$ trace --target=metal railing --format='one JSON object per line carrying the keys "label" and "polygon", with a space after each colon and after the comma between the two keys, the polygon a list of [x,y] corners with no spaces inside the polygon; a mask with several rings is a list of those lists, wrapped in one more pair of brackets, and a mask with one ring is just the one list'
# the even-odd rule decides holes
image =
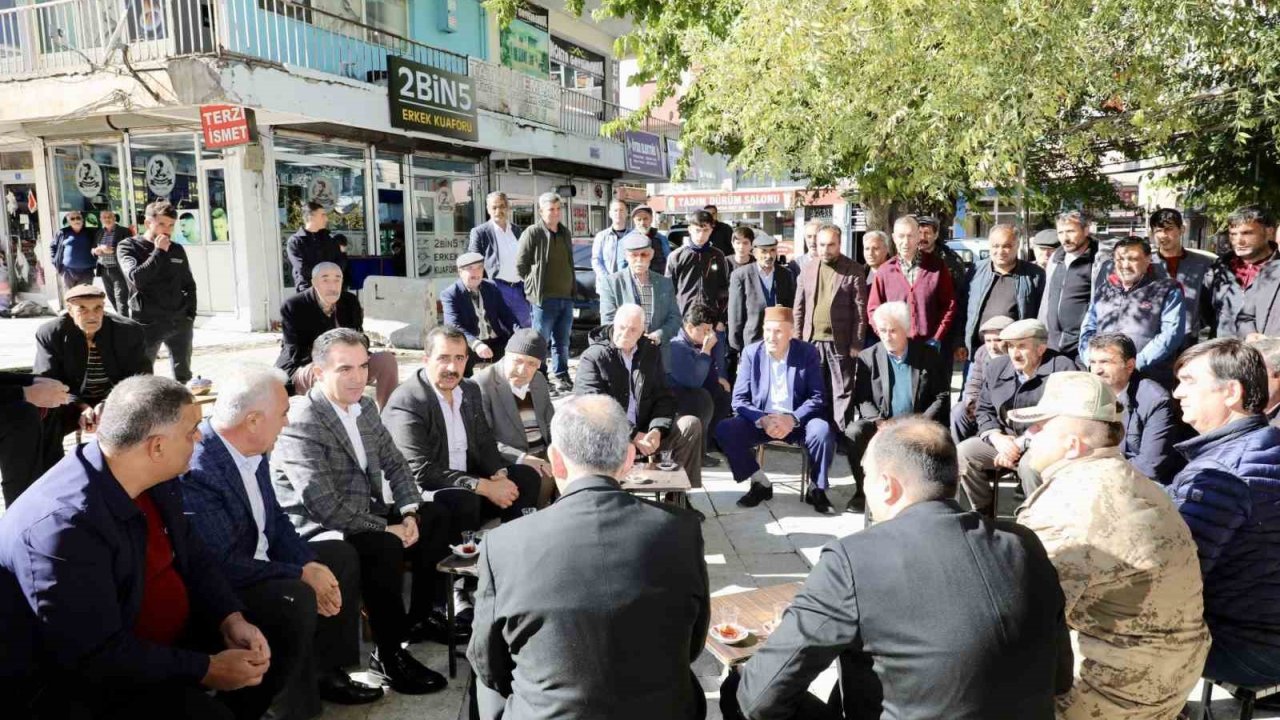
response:
{"label": "metal railing", "polygon": [[[56,0],[0,10],[0,80],[90,71],[127,59],[131,63],[161,62],[186,55],[239,55],[370,83],[387,84],[386,56],[392,54],[449,72],[468,75],[468,56],[419,43],[397,34],[291,0]],[[580,136],[600,137],[602,126],[634,111],[570,88],[561,88],[560,130]],[[660,135],[678,136],[678,126],[646,116],[638,128]]]}

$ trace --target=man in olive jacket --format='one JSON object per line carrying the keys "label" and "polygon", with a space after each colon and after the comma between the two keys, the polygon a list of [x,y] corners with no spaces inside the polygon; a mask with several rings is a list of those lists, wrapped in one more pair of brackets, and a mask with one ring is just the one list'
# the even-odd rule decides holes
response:
{"label": "man in olive jacket", "polygon": [[518,273],[523,280],[526,295],[531,305],[531,320],[533,328],[549,341],[551,349],[549,368],[555,390],[568,393],[574,387],[569,375],[569,347],[573,316],[573,300],[575,292],[575,278],[571,236],[568,228],[561,223],[562,201],[557,193],[547,192],[538,199],[540,221],[525,229],[518,242],[516,264]]}

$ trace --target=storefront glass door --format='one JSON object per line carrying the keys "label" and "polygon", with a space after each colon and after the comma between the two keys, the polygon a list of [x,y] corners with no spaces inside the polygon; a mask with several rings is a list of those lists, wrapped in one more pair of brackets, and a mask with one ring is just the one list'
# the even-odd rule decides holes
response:
{"label": "storefront glass door", "polygon": [[412,196],[414,225],[414,252],[416,277],[435,279],[436,292],[440,292],[456,279],[456,258],[465,251],[471,229],[483,221],[483,199],[478,166],[474,163],[415,156],[413,160]]}

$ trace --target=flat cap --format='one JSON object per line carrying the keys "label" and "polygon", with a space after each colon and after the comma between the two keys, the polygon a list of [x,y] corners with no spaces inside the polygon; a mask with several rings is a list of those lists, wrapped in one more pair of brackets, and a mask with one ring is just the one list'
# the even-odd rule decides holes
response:
{"label": "flat cap", "polygon": [[634,218],[638,213],[645,212],[651,215],[655,214],[653,210],[650,206],[644,205],[640,205],[633,209],[630,215]]}
{"label": "flat cap", "polygon": [[456,267],[459,269],[478,263],[482,263],[484,261],[484,257],[480,253],[472,252],[468,252],[460,255],[456,261]]}
{"label": "flat cap", "polygon": [[104,290],[92,284],[81,284],[72,287],[65,292],[64,297],[65,301],[78,298],[106,298],[106,294]]}
{"label": "flat cap", "polygon": [[1033,424],[1064,416],[1106,422],[1120,422],[1122,415],[1113,392],[1097,375],[1085,372],[1057,372],[1050,375],[1046,383],[1042,397],[1035,406],[1008,411],[1008,416],[1011,421],[1022,424]]}
{"label": "flat cap", "polygon": [[998,332],[1002,331],[1014,322],[1009,316],[995,316],[990,318],[979,327],[980,333],[993,332]]}
{"label": "flat cap", "polygon": [[652,242],[648,236],[640,232],[632,231],[625,236],[622,241],[624,251],[637,251],[651,248]]}
{"label": "flat cap", "polygon": [[1036,246],[1045,248],[1058,247],[1060,243],[1055,229],[1046,229],[1040,231],[1033,236],[1032,243]]}
{"label": "flat cap", "polygon": [[753,247],[758,248],[763,248],[776,247],[778,243],[777,238],[762,230],[754,234]]}
{"label": "flat cap", "polygon": [[1044,323],[1035,319],[1026,319],[1010,323],[1000,333],[1000,339],[1007,341],[1035,338],[1048,340],[1048,332]]}

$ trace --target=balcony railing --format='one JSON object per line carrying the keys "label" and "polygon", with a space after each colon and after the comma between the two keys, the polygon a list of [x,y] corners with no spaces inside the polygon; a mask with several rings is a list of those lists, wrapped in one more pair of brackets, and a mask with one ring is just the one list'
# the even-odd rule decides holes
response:
{"label": "balcony railing", "polygon": [[[127,61],[132,65],[192,55],[238,55],[375,84],[386,84],[386,56],[392,54],[457,74],[468,74],[469,57],[423,44],[385,30],[291,0],[54,0],[0,10],[0,80],[34,77],[71,72],[88,72]],[[560,90],[559,129],[578,136],[599,137],[603,125],[632,112],[602,99],[564,87]],[[638,128],[659,135],[677,136],[677,126],[646,116]]]}

